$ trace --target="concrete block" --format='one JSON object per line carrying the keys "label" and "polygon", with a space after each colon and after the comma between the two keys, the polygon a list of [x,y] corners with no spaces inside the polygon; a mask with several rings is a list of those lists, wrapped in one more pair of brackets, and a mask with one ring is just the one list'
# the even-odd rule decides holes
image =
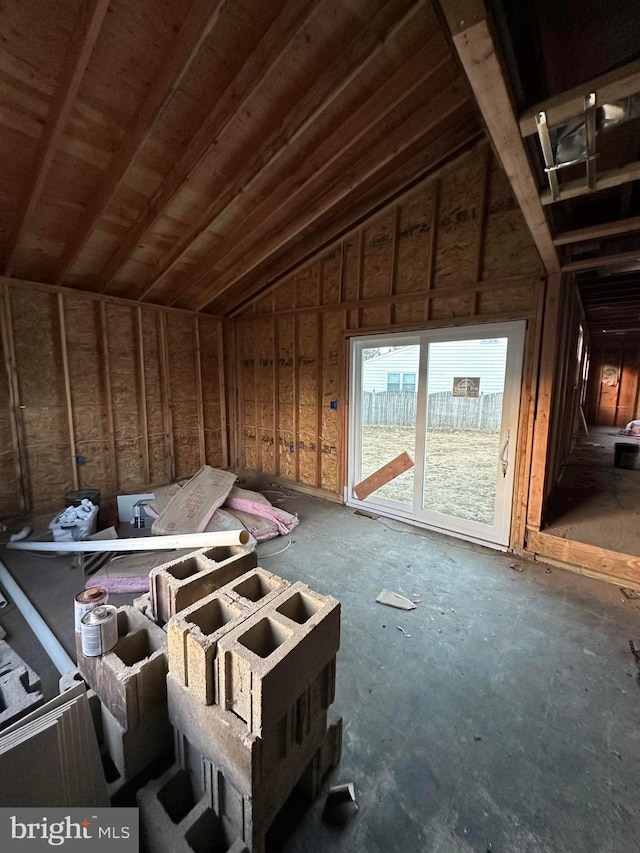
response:
{"label": "concrete block", "polygon": [[[340,604],[334,597],[320,595],[302,583],[296,583],[237,627],[224,634],[218,642],[216,661],[216,695],[221,706],[232,711],[245,722],[249,731],[257,735],[276,724],[293,704],[300,700],[309,684],[331,666],[340,645]],[[327,707],[333,697],[330,690]]]}
{"label": "concrete block", "polygon": [[40,689],[41,685],[40,678],[34,670],[28,666],[6,641],[0,640],[0,729],[4,728],[24,715],[42,705],[44,701],[43,695]]}
{"label": "concrete block", "polygon": [[160,624],[166,623],[175,614],[244,574],[248,570],[257,566],[257,556],[255,551],[239,546],[226,546],[201,549],[188,555],[154,568],[149,574],[150,589],[153,617]]}
{"label": "concrete block", "polygon": [[78,660],[78,670],[99,697],[101,701],[124,729],[135,728],[147,713],[166,704],[167,636],[161,628],[133,607],[127,605],[117,609],[119,639],[114,649],[99,657],[87,657],[82,654],[79,635],[76,637]]}
{"label": "concrete block", "polygon": [[289,582],[259,567],[247,572],[218,590],[177,614],[167,623],[169,671],[205,704],[212,704],[217,701],[215,666],[217,647],[219,639],[278,596],[290,586]]}
{"label": "concrete block", "polygon": [[155,621],[153,614],[153,610],[152,606],[150,593],[145,593],[133,599],[132,603],[133,607],[141,612],[145,616],[153,621]]}
{"label": "concrete block", "polygon": [[141,837],[145,849],[152,853],[227,853],[248,853],[247,847],[241,839],[234,837],[232,828],[212,809],[208,792],[199,796],[194,792],[188,773],[175,764],[171,769],[157,779],[150,782],[137,792],[137,801],[140,812]]}
{"label": "concrete block", "polygon": [[327,722],[327,727],[322,744],[305,770],[300,781],[300,789],[309,800],[314,801],[319,795],[324,781],[329,773],[339,764],[342,751],[343,724],[341,716],[330,709]]}
{"label": "concrete block", "polygon": [[128,782],[143,771],[146,767],[163,754],[170,754],[173,748],[174,736],[165,705],[158,706],[143,716],[135,728],[125,729],[104,704],[101,704],[102,730],[102,743],[118,772],[122,782]]}

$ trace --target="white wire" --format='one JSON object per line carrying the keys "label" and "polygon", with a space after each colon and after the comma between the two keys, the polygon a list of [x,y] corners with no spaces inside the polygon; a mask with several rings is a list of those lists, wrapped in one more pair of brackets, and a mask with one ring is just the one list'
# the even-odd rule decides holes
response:
{"label": "white wire", "polygon": [[265,555],[261,554],[259,555],[261,560],[266,558],[275,556],[283,553],[293,544],[293,540],[289,540],[285,547],[275,552]]}

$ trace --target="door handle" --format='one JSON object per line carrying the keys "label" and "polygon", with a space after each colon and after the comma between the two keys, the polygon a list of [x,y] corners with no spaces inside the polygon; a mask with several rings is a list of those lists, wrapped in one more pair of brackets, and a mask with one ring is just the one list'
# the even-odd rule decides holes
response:
{"label": "door handle", "polygon": [[499,459],[503,477],[505,477],[508,469],[508,449],[510,441],[510,430],[508,430],[507,436],[500,450],[499,455]]}

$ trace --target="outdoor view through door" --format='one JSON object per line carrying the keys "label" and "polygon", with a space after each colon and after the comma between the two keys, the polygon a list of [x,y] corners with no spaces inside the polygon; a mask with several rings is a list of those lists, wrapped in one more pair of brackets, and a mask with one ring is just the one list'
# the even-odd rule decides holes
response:
{"label": "outdoor view through door", "polygon": [[352,339],[351,411],[349,465],[349,504],[371,507],[385,514],[501,546],[508,544],[524,337],[524,321],[407,334]]}

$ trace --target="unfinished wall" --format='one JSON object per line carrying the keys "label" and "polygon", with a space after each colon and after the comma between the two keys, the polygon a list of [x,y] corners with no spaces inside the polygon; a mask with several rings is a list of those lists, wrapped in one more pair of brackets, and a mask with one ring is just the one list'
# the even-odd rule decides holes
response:
{"label": "unfinished wall", "polygon": [[0,283],[0,312],[3,347],[0,386],[0,515],[61,505],[65,492],[77,488],[98,488],[104,497],[193,474],[205,461],[213,465],[226,465],[226,427],[220,371],[222,339],[218,319],[27,283],[4,278]]}
{"label": "unfinished wall", "polygon": [[[317,256],[241,312],[235,323],[236,356],[228,364],[236,367],[238,425],[235,432],[237,464],[342,496],[344,478],[348,335],[360,332],[453,325],[461,322],[529,318],[524,417],[528,417],[536,355],[537,319],[544,296],[543,267],[505,175],[485,143]],[[524,498],[516,511],[523,512]],[[523,460],[521,475],[526,479]]]}
{"label": "unfinished wall", "polygon": [[639,390],[640,358],[640,345],[610,345],[600,340],[594,347],[591,360],[586,409],[587,418],[590,424],[622,427],[637,417],[640,403]]}

